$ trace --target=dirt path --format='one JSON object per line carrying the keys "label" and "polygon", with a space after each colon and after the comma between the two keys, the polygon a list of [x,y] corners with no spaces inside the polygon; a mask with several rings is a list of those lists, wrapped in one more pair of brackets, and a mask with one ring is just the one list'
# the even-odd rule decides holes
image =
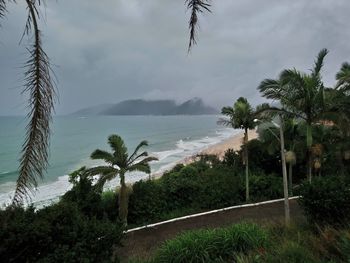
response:
{"label": "dirt path", "polygon": [[[117,253],[122,260],[122,262],[127,262],[128,259],[134,257],[148,258],[165,240],[172,238],[184,231],[203,228],[214,228],[232,224],[245,220],[253,221],[261,223],[274,221],[277,222],[284,220],[284,212],[283,201],[252,207],[239,208],[220,212],[213,214],[186,219],[136,231],[127,234],[124,245]],[[291,214],[292,220],[297,220],[303,218],[302,212],[298,205],[296,200],[291,200],[290,203]]]}

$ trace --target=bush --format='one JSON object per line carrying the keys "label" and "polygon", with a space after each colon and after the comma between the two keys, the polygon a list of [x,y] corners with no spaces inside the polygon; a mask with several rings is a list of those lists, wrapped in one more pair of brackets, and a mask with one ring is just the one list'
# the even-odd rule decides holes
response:
{"label": "bush", "polygon": [[196,193],[198,193],[201,187],[199,175],[197,169],[190,165],[184,167],[178,172],[172,173],[165,176],[160,179],[160,183],[165,193],[165,198],[167,205],[167,210],[175,210],[180,208],[184,208],[191,207],[195,201],[196,197]]}
{"label": "bush", "polygon": [[119,209],[118,198],[118,192],[110,190],[106,191],[101,194],[101,198],[99,206],[102,213],[103,213],[103,217],[107,217],[110,220],[114,221],[118,220]]}
{"label": "bush", "polygon": [[83,214],[90,216],[101,216],[102,214],[100,203],[101,203],[101,193],[93,187],[92,178],[86,176],[86,169],[87,168],[83,167],[73,172],[69,176],[69,182],[73,184],[72,189],[66,192],[61,198],[61,202],[71,202],[76,204]]}
{"label": "bush", "polygon": [[290,242],[286,242],[280,247],[272,253],[268,255],[267,256],[264,262],[269,263],[287,263],[285,262],[292,263],[314,263],[319,262],[314,259],[314,257],[307,248],[296,243],[292,241],[288,241]]}
{"label": "bush", "polygon": [[278,199],[283,197],[283,181],[281,177],[279,177],[272,175],[262,175],[258,176],[254,175],[255,176],[250,176],[250,194],[252,198],[253,201],[261,201],[269,199]]}
{"label": "bush", "polygon": [[98,220],[94,218],[89,218],[81,214],[77,206],[70,203],[61,203],[36,211],[31,207],[27,209],[19,208],[10,208],[0,211],[0,237],[1,241],[0,254],[0,262],[7,262],[11,261],[18,262],[109,262],[113,252],[113,245],[119,245],[122,237],[122,229],[119,224],[114,224],[107,220]]}
{"label": "bush", "polygon": [[249,160],[250,170],[253,171],[263,171],[263,173],[268,174],[276,173],[279,174],[281,173],[281,166],[279,161],[280,159],[280,154],[278,150],[278,152],[271,155],[268,151],[267,147],[260,140],[256,139],[251,139],[247,144],[249,155]]}
{"label": "bush", "polygon": [[227,262],[235,258],[236,254],[247,253],[252,250],[257,250],[265,246],[267,241],[267,236],[266,232],[256,225],[252,224],[242,223],[230,227],[211,230],[200,230],[187,232],[172,240],[166,241],[164,245],[159,250],[155,257],[154,262],[165,262],[169,263],[174,262],[194,262]]}
{"label": "bush", "polygon": [[306,216],[311,223],[322,224],[329,224],[334,225],[343,224],[345,221],[350,219],[350,183],[343,177],[330,176],[332,177],[318,178],[314,178],[311,184],[306,182],[301,185],[300,190],[301,197],[298,201],[303,209]]}
{"label": "bush", "polygon": [[240,177],[235,175],[231,169],[225,168],[213,168],[206,171],[202,176],[201,191],[197,195],[197,199],[196,201],[199,207],[205,209],[211,209],[222,208],[228,206],[232,206],[240,203],[244,200],[241,194],[243,187],[243,183]]}
{"label": "bush", "polygon": [[243,168],[242,162],[242,158],[240,157],[239,152],[233,150],[233,149],[229,149],[225,151],[223,159],[223,164],[229,167],[239,167],[239,165]]}
{"label": "bush", "polygon": [[165,196],[164,191],[161,185],[158,181],[138,181],[133,186],[133,192],[129,198],[129,207],[128,222],[131,224],[142,224],[157,219],[160,215],[168,210]]}
{"label": "bush", "polygon": [[[136,182],[133,186],[133,192],[130,196],[129,201],[129,210],[128,221],[130,225],[139,225],[172,218],[176,215],[181,216],[186,215],[190,210],[192,214],[210,209],[216,209],[241,204],[244,200],[244,194],[245,190],[243,177],[236,174],[235,169],[221,164],[216,164],[211,168],[203,159],[190,165],[177,167],[176,172],[168,172],[159,179],[150,181],[149,180]],[[251,176],[251,194],[254,200],[276,199],[282,196],[283,186],[281,178],[275,176],[262,174],[258,176]],[[112,213],[116,213],[116,208],[112,207],[101,206],[105,209],[113,209]]]}

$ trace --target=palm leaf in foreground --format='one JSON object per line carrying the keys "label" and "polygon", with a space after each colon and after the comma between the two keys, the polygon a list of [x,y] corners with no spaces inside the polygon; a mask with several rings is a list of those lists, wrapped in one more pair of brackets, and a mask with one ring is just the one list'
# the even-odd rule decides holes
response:
{"label": "palm leaf in foreground", "polygon": [[37,186],[38,179],[42,179],[43,173],[46,169],[48,164],[48,154],[50,131],[50,123],[52,119],[52,112],[54,108],[55,92],[54,82],[51,77],[50,63],[48,57],[42,48],[41,35],[37,22],[38,16],[38,11],[36,3],[41,3],[31,0],[26,0],[27,6],[29,11],[25,33],[28,35],[32,28],[34,35],[34,42],[29,50],[30,56],[25,65],[27,69],[25,73],[25,84],[24,93],[29,93],[29,112],[27,116],[30,120],[26,128],[26,137],[22,149],[22,156],[20,159],[19,176],[17,182],[13,200],[13,204],[18,205],[24,202],[24,198],[28,198],[32,188]]}
{"label": "palm leaf in foreground", "polygon": [[189,22],[190,38],[188,47],[188,51],[189,53],[192,47],[192,46],[196,44],[197,43],[196,36],[196,30],[198,26],[198,17],[199,13],[203,13],[204,11],[211,12],[210,7],[212,6],[210,5],[208,0],[186,0],[185,2],[187,5],[187,9],[191,11],[191,16]]}

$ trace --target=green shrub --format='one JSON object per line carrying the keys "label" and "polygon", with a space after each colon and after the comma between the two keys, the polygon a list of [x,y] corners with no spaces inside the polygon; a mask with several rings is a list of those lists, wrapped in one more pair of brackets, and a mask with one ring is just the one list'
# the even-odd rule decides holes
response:
{"label": "green shrub", "polygon": [[199,191],[201,187],[200,178],[197,170],[193,167],[189,165],[184,167],[178,172],[172,173],[160,179],[161,185],[165,193],[165,198],[167,205],[167,211],[190,207],[195,201],[196,195]]}
{"label": "green shrub", "polygon": [[290,242],[286,242],[279,247],[272,253],[268,254],[264,262],[269,263],[287,263],[285,262],[292,263],[314,263],[319,262],[314,259],[314,257],[306,247],[299,245],[299,244],[292,241],[288,241]]}
{"label": "green shrub", "polygon": [[239,154],[239,152],[233,150],[233,149],[229,149],[225,151],[222,163],[227,166],[230,167],[238,167],[240,164],[242,169],[243,167],[241,163],[242,163],[242,159]]}
{"label": "green shrub", "polygon": [[329,177],[319,178],[314,178],[311,184],[306,181],[300,188],[301,197],[299,202],[304,211],[305,214],[310,222],[323,225],[324,224],[343,224],[345,221],[350,219],[350,184],[344,177],[333,176]]}
{"label": "green shrub", "polygon": [[114,245],[119,245],[122,237],[122,229],[119,224],[114,224],[107,220],[98,220],[94,218],[88,218],[81,213],[77,206],[70,203],[61,203],[36,211],[31,207],[27,209],[19,208],[9,208],[0,211],[0,238],[1,242],[0,251],[0,262],[7,262],[11,261],[18,262],[104,262],[109,261],[112,255]]}
{"label": "green shrub", "polygon": [[255,176],[250,176],[250,194],[252,198],[253,201],[261,201],[269,199],[278,199],[283,197],[283,181],[281,177],[279,177],[272,175],[262,175],[258,176],[254,175]]}
{"label": "green shrub", "polygon": [[103,217],[106,217],[111,220],[114,221],[118,220],[118,206],[119,208],[118,199],[118,192],[110,190],[106,191],[101,194],[101,198],[99,206],[103,214]]}
{"label": "green shrub", "polygon": [[101,216],[102,212],[100,204],[101,200],[101,193],[94,188],[92,183],[93,179],[87,176],[85,172],[87,168],[83,167],[73,172],[69,176],[69,182],[73,184],[72,189],[66,192],[61,198],[61,202],[70,202],[75,203],[78,207],[85,215],[92,216]]}
{"label": "green shrub", "polygon": [[233,171],[228,168],[221,167],[219,168],[211,168],[204,172],[201,176],[202,177],[201,190],[197,195],[197,200],[198,206],[204,209],[211,209],[222,208],[228,206],[238,205],[244,200],[241,194],[243,187],[243,182],[239,176],[235,176]]}
{"label": "green shrub", "polygon": [[147,223],[158,218],[162,214],[168,210],[166,201],[164,191],[161,185],[158,181],[151,181],[141,181],[137,182],[133,185],[133,189],[132,193],[129,198],[129,209],[128,220],[129,224],[140,224]]}
{"label": "green shrub", "polygon": [[338,245],[340,253],[344,262],[350,262],[350,228],[348,228],[348,231],[346,231],[342,232],[339,238]]}
{"label": "green shrub", "polygon": [[194,262],[227,262],[234,259],[237,253],[246,253],[252,250],[256,250],[265,246],[267,241],[267,233],[255,224],[250,224],[242,223],[230,227],[211,230],[200,230],[187,232],[172,240],[166,241],[156,254],[154,262],[164,262],[168,263],[175,262]]}
{"label": "green shrub", "polygon": [[261,171],[266,174],[270,174],[274,173],[279,174],[281,173],[281,166],[279,161],[280,159],[280,155],[279,151],[276,153],[270,154],[266,146],[260,140],[256,139],[251,139],[247,144],[249,155],[249,160],[250,170],[253,172],[257,171]]}

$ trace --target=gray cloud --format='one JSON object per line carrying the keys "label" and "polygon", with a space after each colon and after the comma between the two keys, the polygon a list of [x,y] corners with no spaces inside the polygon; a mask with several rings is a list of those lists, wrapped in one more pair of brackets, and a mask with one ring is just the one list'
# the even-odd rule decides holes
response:
{"label": "gray cloud", "polygon": [[[268,77],[275,77],[284,68],[295,67],[306,71],[310,68],[316,55],[320,49],[326,47],[332,52],[327,57],[323,78],[328,85],[334,84],[334,76],[343,61],[350,61],[350,32],[347,28],[348,14],[350,4],[349,0],[263,0],[213,0],[213,13],[201,18],[198,44],[189,56],[186,49],[188,40],[187,27],[188,14],[182,0],[119,0],[87,1],[79,0],[67,1],[49,1],[46,8],[41,11],[43,16],[42,27],[45,39],[45,47],[52,61],[54,70],[59,81],[60,102],[56,107],[58,114],[70,112],[83,107],[104,103],[109,103],[131,98],[173,98],[180,101],[193,97],[201,97],[209,104],[220,107],[232,103],[239,96],[247,96],[254,104],[262,101],[256,89],[260,81]],[[25,21],[25,9],[23,5],[11,5],[7,19],[2,21],[3,26],[0,30],[0,76],[1,80],[0,115],[25,113],[26,95],[20,95],[23,70],[21,66],[26,58],[25,43],[18,45]]]}

